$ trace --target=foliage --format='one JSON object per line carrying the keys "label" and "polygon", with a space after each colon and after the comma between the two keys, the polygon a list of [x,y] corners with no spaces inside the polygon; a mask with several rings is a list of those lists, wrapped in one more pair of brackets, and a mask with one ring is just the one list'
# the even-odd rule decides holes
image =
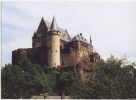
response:
{"label": "foliage", "polygon": [[136,72],[135,65],[134,63],[130,64],[126,64],[126,59],[120,59],[116,58],[113,56],[112,56],[105,61],[102,61],[98,62],[96,67],[95,69],[94,76],[93,80],[88,81],[90,82],[83,83],[79,82],[78,84],[76,81],[76,84],[72,86],[71,93],[72,93],[71,95],[75,98],[82,98],[86,99],[90,98],[95,99],[115,99],[121,99],[136,98]]}
{"label": "foliage", "polygon": [[50,95],[58,95],[62,92],[56,91],[56,89],[60,90],[59,88],[63,89],[64,91],[65,87],[68,87],[70,83],[74,80],[73,73],[67,72],[61,72],[57,69],[53,68],[53,69],[46,66],[44,68],[36,64],[32,64],[29,60],[25,59],[21,61],[20,62],[18,65],[14,65],[14,66],[10,64],[6,65],[2,68],[1,72],[2,76],[2,98],[31,98],[32,95],[39,95],[46,92]]}
{"label": "foliage", "polygon": [[55,82],[53,79],[51,79],[52,74],[48,74],[44,73],[44,72],[41,66],[33,64],[28,60],[24,59],[19,64],[14,66],[9,64],[10,65],[5,65],[5,67],[3,67],[1,72],[2,86],[2,98],[29,98],[33,95],[37,95],[45,91],[49,91],[47,92],[51,94],[52,88],[54,86]]}
{"label": "foliage", "polygon": [[136,68],[135,70],[136,65],[135,63],[131,63],[131,64],[126,63],[126,58],[121,58],[123,59],[116,58],[112,56],[105,61],[104,60],[100,60],[97,64],[95,68],[95,72],[93,74],[93,79],[90,80],[86,82],[83,82],[77,79],[75,79],[75,76],[73,72],[65,72],[58,69],[52,68],[50,68],[46,66],[42,67],[36,64],[32,64],[29,60],[25,59],[21,61],[18,65],[13,65],[9,64],[4,67],[2,67],[1,72],[1,80],[2,86],[1,88],[2,98],[31,98],[32,95],[39,95],[46,92],[50,95],[59,95],[63,94],[71,96],[72,98],[97,99],[121,99],[136,98]]}
{"label": "foliage", "polygon": [[73,72],[59,72],[56,78],[57,79],[56,82],[56,88],[55,89],[58,94],[58,95],[62,95],[63,93],[68,94],[70,92],[69,89],[75,80],[75,77]]}

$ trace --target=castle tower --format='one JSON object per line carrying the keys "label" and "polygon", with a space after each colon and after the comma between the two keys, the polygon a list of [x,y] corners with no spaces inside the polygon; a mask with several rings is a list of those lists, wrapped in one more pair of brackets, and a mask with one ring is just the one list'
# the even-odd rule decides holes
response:
{"label": "castle tower", "polygon": [[49,47],[48,56],[49,66],[52,67],[56,67],[56,68],[60,66],[60,32],[56,22],[55,18],[54,16],[51,24],[50,30],[48,34],[48,43],[49,41],[48,46]]}
{"label": "castle tower", "polygon": [[46,24],[43,18],[43,16],[38,27],[37,31],[33,33],[35,34],[33,35],[32,40],[32,46],[33,48],[42,47],[47,47],[47,33],[48,29]]}

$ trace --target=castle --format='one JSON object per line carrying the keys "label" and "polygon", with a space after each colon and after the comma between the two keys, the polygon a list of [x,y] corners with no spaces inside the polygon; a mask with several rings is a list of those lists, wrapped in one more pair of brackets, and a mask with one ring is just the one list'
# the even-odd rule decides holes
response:
{"label": "castle", "polygon": [[51,24],[50,22],[49,22],[43,19],[43,16],[36,32],[34,32],[32,39],[32,48],[27,48],[19,49],[12,51],[12,64],[14,65],[18,64],[18,63],[21,59],[25,58],[29,59],[32,63],[38,64],[42,66],[46,66],[60,68],[68,69],[70,68],[69,66],[77,65],[76,66],[76,70],[77,70],[79,74],[87,73],[88,71],[91,72],[96,63],[100,58],[100,57],[99,53],[95,52],[93,47],[91,37],[90,39],[90,43],[87,41],[81,33],[72,38],[70,37],[69,33],[65,30],[57,26],[56,20],[54,16]]}

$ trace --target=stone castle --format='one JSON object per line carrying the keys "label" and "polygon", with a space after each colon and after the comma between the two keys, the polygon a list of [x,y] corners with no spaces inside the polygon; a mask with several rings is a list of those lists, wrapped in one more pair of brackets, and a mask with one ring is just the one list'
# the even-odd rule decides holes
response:
{"label": "stone castle", "polygon": [[[70,37],[69,33],[65,30],[57,26],[56,20],[54,16],[51,24],[50,22],[49,22],[43,19],[43,16],[36,32],[34,32],[32,39],[32,48],[27,48],[19,49],[12,51],[12,64],[14,65],[18,64],[21,59],[25,58],[29,59],[32,63],[41,65],[42,66],[57,67],[55,68],[69,69],[71,65],[72,66],[76,65],[76,70],[81,74],[85,73],[90,72],[92,71],[95,64],[100,58],[100,57],[99,53],[95,52],[93,47],[91,37],[90,39],[90,43],[87,41],[81,33],[72,38]],[[75,68],[74,66],[73,71]]]}

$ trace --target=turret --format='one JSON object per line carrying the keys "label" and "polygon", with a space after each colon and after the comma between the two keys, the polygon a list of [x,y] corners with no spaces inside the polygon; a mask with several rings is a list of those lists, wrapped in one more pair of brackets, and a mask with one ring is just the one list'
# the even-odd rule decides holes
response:
{"label": "turret", "polygon": [[48,43],[49,41],[48,46],[49,47],[48,56],[49,66],[52,67],[56,67],[56,68],[60,66],[60,32],[56,22],[55,18],[54,16],[50,27],[50,31],[48,33]]}
{"label": "turret", "polygon": [[92,45],[92,41],[91,36],[90,34],[90,45]]}

